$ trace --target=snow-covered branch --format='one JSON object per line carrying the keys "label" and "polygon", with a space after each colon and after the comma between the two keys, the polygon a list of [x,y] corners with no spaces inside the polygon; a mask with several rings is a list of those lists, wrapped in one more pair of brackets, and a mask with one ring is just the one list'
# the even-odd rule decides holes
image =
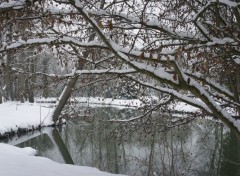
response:
{"label": "snow-covered branch", "polygon": [[[39,45],[49,46],[58,59],[67,66],[69,62],[73,62],[72,67],[73,73],[58,75],[26,70],[27,74],[43,75],[47,77],[53,77],[75,79],[75,83],[80,75],[93,74],[123,75],[146,87],[169,94],[180,100],[200,109],[213,116],[218,118],[238,134],[240,130],[239,121],[235,120],[223,105],[234,108],[236,114],[240,114],[240,76],[239,65],[234,61],[240,58],[239,44],[240,40],[240,14],[238,8],[240,4],[238,2],[219,0],[199,1],[195,3],[162,1],[133,1],[126,5],[125,1],[102,1],[106,4],[96,1],[91,2],[76,0],[63,1],[54,0],[52,4],[40,4],[34,1],[16,1],[10,0],[0,4],[0,11],[6,9],[13,9],[17,12],[19,8],[25,9],[26,4],[30,3],[34,6],[29,15],[36,18],[27,18],[22,13],[14,13],[12,17],[4,19],[2,25],[9,32],[1,33],[2,38],[0,52],[4,62],[0,69],[9,68],[10,63],[14,65],[15,61],[10,58],[18,58],[21,54],[16,51],[21,48],[25,50],[35,48],[37,52]],[[27,28],[26,33],[8,30],[16,29],[20,26]],[[136,73],[146,79],[138,80],[132,76]],[[23,18],[25,26],[17,20]],[[82,66],[75,69],[74,63]],[[15,72],[24,73],[23,69]],[[41,6],[40,10],[32,11]],[[158,84],[151,84],[151,80]],[[33,63],[29,62],[30,67]]]}
{"label": "snow-covered branch", "polygon": [[3,10],[15,9],[19,9],[23,8],[26,4],[26,0],[17,0],[19,1],[12,0],[8,0],[8,1],[0,3],[0,11]]}

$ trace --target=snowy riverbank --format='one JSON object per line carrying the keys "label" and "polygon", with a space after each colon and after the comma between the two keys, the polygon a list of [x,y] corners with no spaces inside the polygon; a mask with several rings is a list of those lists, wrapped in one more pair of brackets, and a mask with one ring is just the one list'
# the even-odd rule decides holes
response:
{"label": "snowy riverbank", "polygon": [[52,120],[51,119],[52,108],[49,108],[47,104],[26,103],[10,102],[5,102],[1,104],[0,105],[0,136],[4,136],[8,133],[14,133],[22,129],[26,129],[30,130],[37,129],[39,125],[44,126],[48,126],[53,124]]}
{"label": "snowy riverbank", "polygon": [[[34,149],[30,148],[23,148],[23,149],[9,145],[0,143],[0,175],[7,176],[28,176],[32,175],[39,176],[51,176],[55,175],[60,176],[69,176],[67,175],[76,176],[82,175],[91,176],[121,176],[119,175],[102,172],[95,168],[62,164],[58,163],[46,158],[33,156],[37,153]],[[39,125],[44,126],[48,126],[53,124],[51,117],[53,109],[53,103],[57,100],[52,98],[53,99],[37,99],[35,103],[4,102],[3,104],[0,104],[0,137],[6,135],[10,133],[16,133],[20,129],[25,129],[30,130],[37,129]],[[100,97],[94,98],[78,98],[78,103],[82,103],[93,107],[98,106],[112,106],[122,108],[130,107],[135,108],[141,107],[144,104],[139,100],[127,100],[111,99],[109,98],[105,99]],[[176,104],[171,107],[176,110],[180,109],[193,110],[184,104]]]}
{"label": "snowy riverbank", "polygon": [[[42,98],[43,99],[36,99],[36,103],[27,103],[29,102],[24,103],[16,102],[5,102],[0,105],[0,137],[6,136],[11,133],[15,133],[21,130],[31,130],[38,129],[39,125],[44,126],[49,126],[53,124],[51,117],[54,105],[57,100],[56,98],[50,98],[46,99]],[[78,103],[83,103],[84,105],[97,106],[113,106],[121,108],[131,107],[135,108],[141,106],[140,100],[125,100],[113,99],[107,98],[109,99],[104,99],[99,97],[93,98],[81,97],[83,98],[78,98]]]}
{"label": "snowy riverbank", "polygon": [[0,175],[3,176],[70,176],[68,175],[75,176],[124,176],[120,175],[103,172],[95,168],[90,167],[70,165],[57,163],[47,158],[34,156],[37,151],[29,147],[25,148],[20,148],[13,146],[5,144],[0,143]]}
{"label": "snowy riverbank", "polygon": [[[39,125],[44,126],[48,126],[53,124],[51,119],[51,115],[53,110],[54,104],[57,100],[56,98],[49,98],[47,99],[36,99],[36,103],[31,103],[9,102],[5,102],[0,105],[0,137],[5,136],[10,133],[16,133],[17,131],[22,129],[29,130],[38,129]],[[77,98],[77,103],[82,103],[85,105],[94,106],[92,107],[99,106],[112,106],[122,108],[126,108],[130,107],[133,108],[137,108],[143,106],[143,102],[137,99],[125,100],[108,98],[96,97],[92,97],[88,98],[86,97]],[[178,104],[173,104],[169,106],[170,110],[177,111],[194,112],[198,110],[198,109],[188,105],[184,103],[176,103]],[[71,103],[76,102],[76,101],[71,100]],[[154,101],[149,99],[148,101]]]}

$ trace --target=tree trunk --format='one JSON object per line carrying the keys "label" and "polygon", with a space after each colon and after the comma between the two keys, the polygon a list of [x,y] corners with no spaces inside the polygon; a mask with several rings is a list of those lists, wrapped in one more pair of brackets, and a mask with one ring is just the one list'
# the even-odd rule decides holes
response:
{"label": "tree trunk", "polygon": [[[48,83],[49,85],[48,80],[48,79],[46,75],[43,75],[42,79],[43,89],[43,97],[46,98],[49,96]],[[45,58],[44,59],[42,62],[43,68],[43,73],[48,73],[48,62],[49,60]]]}
{"label": "tree trunk", "polygon": [[[74,75],[73,77],[68,80],[67,84],[64,89],[58,101],[52,117],[54,123],[56,123],[58,120],[62,110],[67,102],[70,96],[71,96],[72,90],[76,84],[79,76],[78,75]],[[77,65],[77,70],[82,70],[85,63],[85,60],[81,58],[79,58]],[[91,49],[90,51],[85,51],[83,54],[84,58],[87,58],[88,54],[91,53]],[[88,41],[92,41],[94,39],[95,35],[95,33],[92,33]],[[105,1],[106,0],[101,0],[100,10],[101,9],[104,7]],[[71,48],[77,53],[78,53],[78,51],[75,47]]]}
{"label": "tree trunk", "polygon": [[29,86],[30,88],[28,94],[29,92],[29,101],[30,103],[34,103],[34,89],[35,75],[34,77],[35,69],[35,63],[36,59],[35,58],[31,58],[30,60],[29,58],[29,70],[32,75],[30,75],[30,82]]}
{"label": "tree trunk", "polygon": [[4,103],[3,102],[3,86],[2,88],[3,82],[3,78],[4,77],[0,76],[0,104]]}
{"label": "tree trunk", "polygon": [[79,76],[77,75],[76,75],[71,78],[69,78],[67,83],[56,105],[56,108],[54,110],[54,114],[53,112],[52,119],[55,124],[58,120],[62,110],[67,102],[70,96],[71,96],[72,90],[76,84],[77,81]]}
{"label": "tree trunk", "polygon": [[2,89],[0,85],[0,104],[2,104]]}
{"label": "tree trunk", "polygon": [[[14,93],[13,78],[13,72],[11,70],[7,69],[6,68],[5,74],[4,81],[6,88],[5,86],[6,96],[6,100],[9,100],[14,101]],[[9,56],[7,59],[7,65],[9,66],[11,62]]]}

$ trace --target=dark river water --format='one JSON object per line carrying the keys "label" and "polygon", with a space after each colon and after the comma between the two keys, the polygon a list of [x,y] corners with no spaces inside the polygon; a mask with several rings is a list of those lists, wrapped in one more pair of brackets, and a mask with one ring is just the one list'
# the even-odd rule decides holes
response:
{"label": "dark river water", "polygon": [[171,129],[169,125],[173,121],[178,121],[180,117],[176,118],[160,113],[154,113],[150,116],[144,117],[142,121],[124,122],[109,122],[109,119],[119,118],[124,119],[139,115],[137,110],[131,109],[121,109],[105,107],[92,108],[94,109],[83,110],[84,113],[75,118],[62,127],[54,128],[43,128],[41,135],[34,133],[19,138],[18,146],[23,147],[30,146],[38,150],[38,154],[52,159],[58,162],[95,167],[107,172],[124,174],[132,176],[197,176],[240,176],[240,141],[225,127],[221,123],[211,120],[198,117],[193,121],[184,124],[180,126],[174,125]]}

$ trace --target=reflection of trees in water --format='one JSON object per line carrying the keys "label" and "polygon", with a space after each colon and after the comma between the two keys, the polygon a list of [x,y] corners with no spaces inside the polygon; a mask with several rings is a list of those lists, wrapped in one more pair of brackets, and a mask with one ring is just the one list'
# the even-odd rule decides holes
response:
{"label": "reflection of trees in water", "polygon": [[240,149],[239,142],[232,133],[224,132],[224,128],[221,123],[200,119],[184,125],[173,128],[166,128],[171,122],[171,118],[160,118],[163,115],[155,114],[145,122],[117,123],[106,121],[115,117],[120,116],[125,117],[129,114],[134,115],[134,109],[127,113],[127,109],[118,111],[114,108],[97,108],[90,111],[88,121],[80,118],[60,129],[61,136],[63,142],[54,139],[50,139],[45,135],[27,141],[23,146],[30,146],[37,147],[41,155],[46,156],[47,151],[52,149],[54,145],[51,140],[57,142],[59,149],[63,145],[63,150],[58,153],[72,158],[75,164],[97,167],[102,170],[114,173],[121,173],[130,175],[143,176],[174,176],[183,175],[196,176],[239,175],[240,169]]}
{"label": "reflection of trees in water", "polygon": [[239,176],[240,174],[240,142],[237,138],[231,131],[224,135],[226,135],[222,145],[223,145],[223,154],[222,152],[223,157],[221,163],[220,175],[223,176],[228,175],[235,176]]}
{"label": "reflection of trees in water", "polygon": [[49,157],[48,153],[52,151],[53,154],[54,152],[54,150],[57,149],[64,163],[70,164],[74,164],[74,163],[68,150],[60,135],[58,130],[56,128],[52,128],[49,132],[36,137],[28,140],[22,143],[18,144],[19,147],[30,147],[34,148],[38,151],[38,155],[43,156]]}
{"label": "reflection of trees in water", "polygon": [[39,153],[37,153],[43,157],[45,152],[53,149],[54,148],[54,144],[53,143],[49,138],[47,134],[43,134],[43,135],[38,136],[29,140],[19,144],[18,146],[21,147],[31,147],[37,149]]}
{"label": "reflection of trees in water", "polygon": [[91,123],[87,124],[69,126],[63,131],[67,131],[71,142],[70,151],[75,161],[80,165],[87,165],[97,167],[102,170],[117,173],[123,173],[131,175],[204,175],[219,175],[221,165],[221,149],[223,135],[223,128],[222,124],[206,120],[199,120],[182,126],[164,130],[164,124],[169,124],[170,119],[158,117],[149,118],[147,122],[143,124],[139,122],[127,123],[116,123],[105,121],[103,119],[113,119],[115,114],[127,113],[126,111],[114,112],[109,113],[109,108],[95,109],[91,118]]}

